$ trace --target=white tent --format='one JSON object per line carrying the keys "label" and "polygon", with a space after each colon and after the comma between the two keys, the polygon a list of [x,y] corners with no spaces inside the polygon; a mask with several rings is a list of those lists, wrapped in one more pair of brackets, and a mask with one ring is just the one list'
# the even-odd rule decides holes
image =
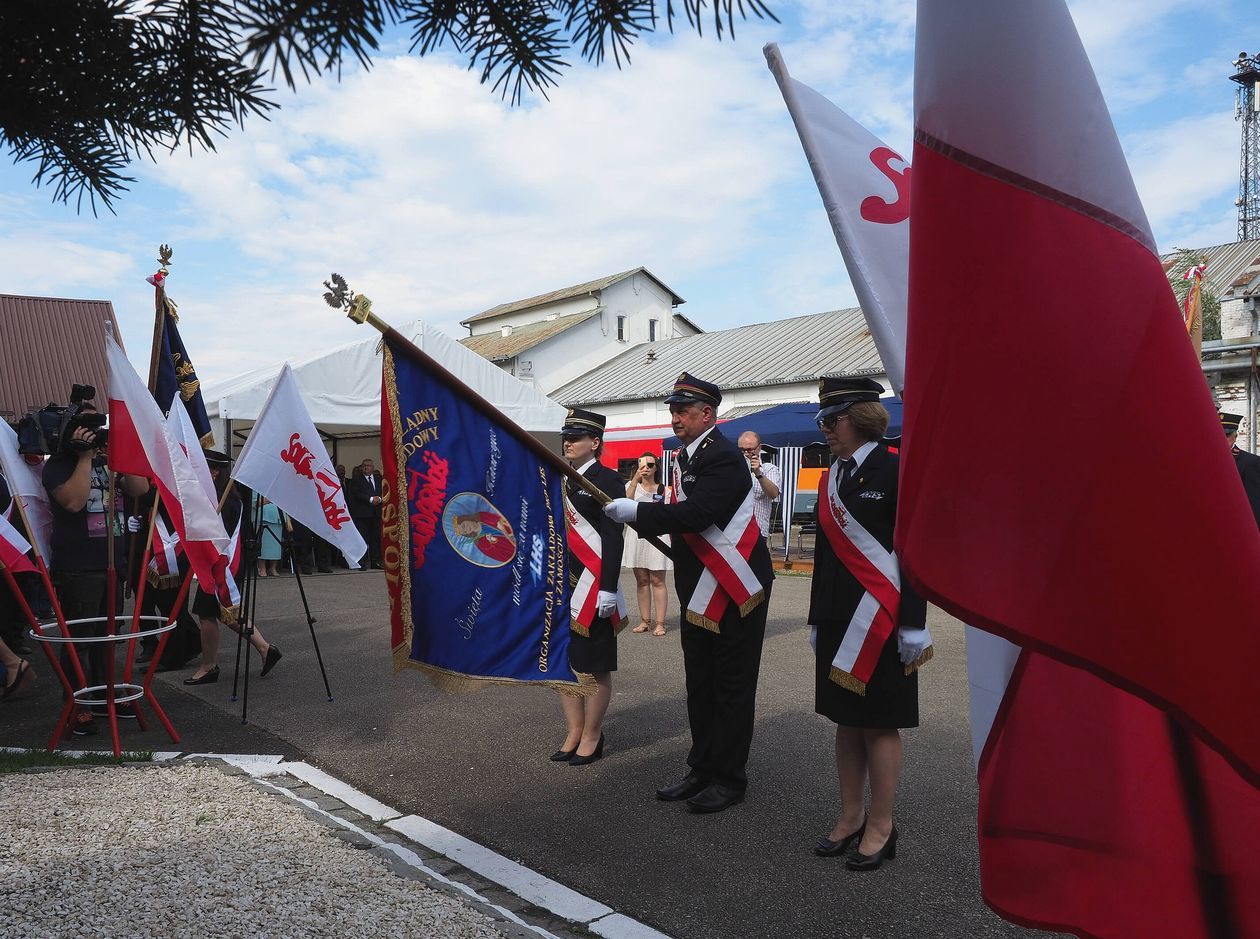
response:
{"label": "white tent", "polygon": [[[347,438],[374,438],[379,436],[382,357],[379,347],[381,336],[374,331],[360,340],[310,358],[291,363],[301,394],[318,429],[334,441]],[[418,321],[397,330],[526,430],[536,434],[556,434],[565,420],[566,409],[461,345],[451,337]],[[217,440],[222,446],[233,432],[237,435],[256,419],[280,373],[280,364],[253,371],[208,388],[203,395]],[[229,445],[234,449],[240,444],[240,436]]]}

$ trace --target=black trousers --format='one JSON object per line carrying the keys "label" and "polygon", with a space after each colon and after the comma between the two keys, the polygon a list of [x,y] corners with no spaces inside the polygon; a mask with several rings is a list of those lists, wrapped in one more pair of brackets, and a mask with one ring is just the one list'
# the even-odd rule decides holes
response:
{"label": "black trousers", "polygon": [[[68,621],[72,620],[105,616],[107,612],[107,573],[103,572],[53,572],[51,577],[63,615]],[[115,643],[84,643],[77,647],[80,659],[85,665],[86,676],[90,685],[104,684],[106,680],[108,655],[115,647]],[[71,626],[71,633],[76,636],[104,636],[107,631],[107,623],[100,622],[95,624]],[[115,614],[121,616],[123,608],[123,586],[121,579],[117,585]],[[61,664],[73,683],[74,679],[68,652],[63,648],[61,655]]]}
{"label": "black trousers", "polygon": [[371,516],[353,518],[354,524],[368,546],[367,556],[359,561],[362,565],[381,566],[381,534],[379,513],[375,513]]}
{"label": "black trousers", "polygon": [[715,633],[687,622],[685,608],[682,612],[681,640],[685,664],[688,715],[692,739],[692,746],[687,761],[694,774],[709,781],[743,791],[747,784],[745,769],[754,730],[756,692],[770,592],[767,588],[765,601],[743,618],[733,608],[720,622],[721,633]]}
{"label": "black trousers", "polygon": [[[188,611],[186,594],[174,628],[170,631],[161,661],[162,665],[174,668],[181,667],[201,653],[201,643],[199,626]],[[165,619],[169,618],[173,605],[179,594],[179,588],[160,589],[146,584],[142,614],[160,616]],[[157,623],[145,623],[142,628],[153,628]],[[144,642],[156,644],[157,636]]]}

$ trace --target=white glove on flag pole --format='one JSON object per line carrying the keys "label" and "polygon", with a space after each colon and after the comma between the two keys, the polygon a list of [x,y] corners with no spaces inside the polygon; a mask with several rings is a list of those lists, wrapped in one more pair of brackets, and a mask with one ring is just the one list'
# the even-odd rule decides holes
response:
{"label": "white glove on flag pole", "polygon": [[341,550],[352,568],[359,568],[357,561],[365,555],[367,547],[350,517],[339,478],[305,406],[287,361],[236,462],[233,477],[271,501],[318,536]]}
{"label": "white glove on flag pole", "polygon": [[[37,473],[21,457],[17,435],[7,422],[0,420],[0,471],[6,479],[11,493],[20,500],[33,530],[30,535],[38,547],[41,556],[47,564],[50,559],[52,516],[47,494]],[[14,508],[11,517],[16,518],[17,512]]]}

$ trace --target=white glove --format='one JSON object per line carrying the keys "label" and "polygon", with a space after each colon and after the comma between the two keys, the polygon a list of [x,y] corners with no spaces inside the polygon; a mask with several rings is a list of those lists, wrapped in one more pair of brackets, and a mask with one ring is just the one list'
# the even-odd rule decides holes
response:
{"label": "white glove", "polygon": [[616,498],[602,508],[604,513],[615,521],[624,524],[637,521],[638,501],[626,498]]}
{"label": "white glove", "polygon": [[596,612],[599,617],[610,617],[618,608],[617,596],[615,592],[604,591],[598,591]]}
{"label": "white glove", "polygon": [[903,666],[909,666],[918,660],[932,645],[932,639],[926,626],[922,627],[904,627],[898,627],[898,646],[899,656]]}
{"label": "white glove", "polygon": [[127,520],[127,530],[131,533],[136,533],[140,531],[142,526],[142,518],[139,516],[130,516]]}

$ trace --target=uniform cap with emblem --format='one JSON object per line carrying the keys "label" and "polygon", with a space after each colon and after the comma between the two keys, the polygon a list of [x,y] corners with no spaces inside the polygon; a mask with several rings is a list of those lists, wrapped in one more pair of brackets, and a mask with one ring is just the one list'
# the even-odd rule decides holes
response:
{"label": "uniform cap with emblem", "polygon": [[819,400],[820,408],[815,418],[816,421],[832,415],[842,413],[854,404],[868,401],[873,402],[878,401],[884,389],[880,383],[870,378],[856,378],[824,377],[819,380]]}
{"label": "uniform cap with emblem", "polygon": [[1219,415],[1220,422],[1226,436],[1238,433],[1240,425],[1242,419],[1242,415],[1232,414],[1221,412]]}
{"label": "uniform cap with emblem", "polygon": [[720,389],[717,385],[698,378],[684,371],[675,381],[671,394],[663,400],[665,404],[707,404],[716,408],[721,403],[722,397]]}
{"label": "uniform cap with emblem", "polygon": [[562,438],[577,438],[585,436],[602,438],[606,427],[606,417],[598,413],[577,408],[570,408],[567,413],[566,419],[561,431]]}
{"label": "uniform cap with emblem", "polygon": [[214,467],[226,467],[231,465],[232,461],[224,452],[217,450],[203,448],[203,454],[208,465]]}

